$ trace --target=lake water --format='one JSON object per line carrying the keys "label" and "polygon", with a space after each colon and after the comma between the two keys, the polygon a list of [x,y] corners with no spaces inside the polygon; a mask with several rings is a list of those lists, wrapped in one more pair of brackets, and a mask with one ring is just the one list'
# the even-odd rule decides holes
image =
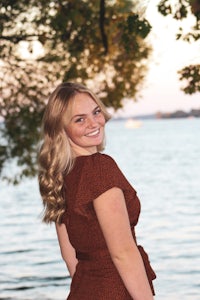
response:
{"label": "lake water", "polygon": [[[139,223],[136,230],[139,243],[143,245],[149,254],[152,265],[158,275],[154,283],[157,295],[155,300],[200,300],[200,294],[200,119],[177,119],[175,120],[144,120],[140,128],[134,129],[126,129],[124,121],[113,121],[107,124],[107,146],[105,152],[113,156],[128,179],[136,189],[141,200],[142,210]],[[70,280],[68,272],[61,258],[55,232],[54,225],[49,226],[41,223],[40,216],[42,206],[37,184],[37,180],[28,179],[17,186],[8,185],[4,182],[0,182],[0,296],[0,300],[64,300],[69,292]],[[6,171],[12,173],[12,168]]]}

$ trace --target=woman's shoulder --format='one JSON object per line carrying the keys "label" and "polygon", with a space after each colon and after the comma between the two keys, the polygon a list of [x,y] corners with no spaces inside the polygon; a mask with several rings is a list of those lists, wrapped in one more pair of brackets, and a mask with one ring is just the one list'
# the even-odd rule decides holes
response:
{"label": "woman's shoulder", "polygon": [[89,181],[94,183],[94,181],[101,182],[102,182],[113,177],[113,175],[118,176],[120,175],[120,170],[117,164],[113,158],[109,155],[104,153],[98,152],[95,153],[90,155],[84,156],[78,156],[75,161],[74,165],[71,171],[67,174],[66,179],[68,181],[75,181],[77,182],[79,180],[87,182]]}
{"label": "woman's shoulder", "polygon": [[94,158],[93,165],[95,169],[98,166],[99,171],[105,172],[109,174],[113,172],[115,169],[115,171],[119,170],[119,168],[114,158],[107,154],[103,153],[97,153],[96,157],[95,155]]}
{"label": "woman's shoulder", "polygon": [[110,176],[115,172],[115,173],[120,171],[117,164],[113,158],[109,155],[104,153],[98,152],[95,153],[87,156],[81,156],[77,157],[74,168],[71,173],[79,173],[80,176],[82,176],[81,173],[84,174],[86,179],[90,178],[95,181],[94,177],[98,180],[101,176],[105,177]]}
{"label": "woman's shoulder", "polygon": [[87,164],[96,165],[97,163],[102,164],[112,164],[116,165],[116,163],[114,159],[109,155],[104,153],[98,152],[95,153],[87,156],[80,156],[76,158],[77,163],[82,164]]}
{"label": "woman's shoulder", "polygon": [[114,159],[109,155],[104,153],[97,152],[97,156],[96,154],[97,159],[100,159],[98,160],[105,162],[103,161],[107,162],[114,163],[116,164]]}

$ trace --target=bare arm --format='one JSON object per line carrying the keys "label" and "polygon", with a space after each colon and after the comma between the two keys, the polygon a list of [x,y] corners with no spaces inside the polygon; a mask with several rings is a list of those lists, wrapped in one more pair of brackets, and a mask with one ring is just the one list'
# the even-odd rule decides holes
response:
{"label": "bare arm", "polygon": [[56,222],[56,230],[59,243],[62,257],[66,264],[69,271],[71,277],[73,277],[73,276],[75,272],[77,262],[78,262],[76,258],[75,250],[71,244],[69,240],[68,234],[67,231],[65,224],[57,224]]}
{"label": "bare arm", "polygon": [[110,253],[113,261],[127,289],[134,300],[152,300],[153,296],[149,284],[142,259],[138,249],[132,236],[124,195],[121,189],[117,188],[112,188],[94,200],[94,207]]}

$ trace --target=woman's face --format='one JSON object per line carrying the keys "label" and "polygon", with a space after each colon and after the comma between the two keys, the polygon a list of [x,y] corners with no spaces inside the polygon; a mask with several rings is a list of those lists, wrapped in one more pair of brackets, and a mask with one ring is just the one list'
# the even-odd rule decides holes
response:
{"label": "woman's face", "polygon": [[104,132],[105,120],[104,116],[100,108],[97,103],[93,100],[89,94],[85,93],[79,93],[73,98],[71,108],[71,118],[69,122],[66,127],[66,132],[70,140],[71,145],[73,149],[77,155],[84,155],[91,154],[97,152],[97,146],[101,144],[103,140],[104,136]]}

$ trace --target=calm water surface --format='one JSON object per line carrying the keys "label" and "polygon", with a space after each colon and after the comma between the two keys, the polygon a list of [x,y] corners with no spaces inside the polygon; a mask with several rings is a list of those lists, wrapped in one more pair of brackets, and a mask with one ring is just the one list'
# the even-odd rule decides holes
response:
{"label": "calm water surface", "polygon": [[[142,205],[142,210],[137,230],[138,240],[149,253],[152,265],[158,274],[155,282],[156,300],[200,300],[200,180],[200,119],[181,119],[179,120],[150,120],[144,121],[139,129],[127,129],[123,121],[112,121],[107,126],[107,145],[106,152],[114,157],[118,164],[137,191]],[[55,232],[54,226],[48,226],[41,223],[40,216],[42,208],[36,180],[26,180],[18,186],[14,187],[3,182],[0,183],[0,234],[0,299],[19,300],[64,300],[69,292],[70,280],[68,272],[61,258]],[[11,173],[15,171],[11,166],[7,171]]]}

